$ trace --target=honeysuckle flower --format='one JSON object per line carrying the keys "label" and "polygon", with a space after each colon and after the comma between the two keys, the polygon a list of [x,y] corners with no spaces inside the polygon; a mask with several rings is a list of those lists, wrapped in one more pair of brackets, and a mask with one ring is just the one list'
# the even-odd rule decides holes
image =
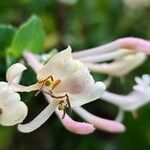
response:
{"label": "honeysuckle flower", "polygon": [[[45,110],[42,111],[40,115],[35,118],[34,120],[27,124],[21,125],[18,126],[18,129],[22,132],[30,132],[34,130],[44,123],[48,118],[54,110],[64,126],[70,131],[74,133],[81,134],[88,134],[94,131],[94,129],[93,125],[101,129],[112,132],[122,132],[126,129],[125,128],[122,124],[116,121],[111,121],[97,117],[97,119],[94,123],[93,119],[94,115],[87,121],[90,123],[82,123],[75,121],[74,121],[66,114],[64,118],[62,119],[63,112],[60,109],[54,100],[48,94],[44,93],[44,94],[46,98],[50,103]],[[54,65],[51,69],[52,71],[54,66],[57,70],[58,67],[60,69],[58,75],[56,74],[57,76],[61,74],[61,68],[63,69],[67,69],[66,71],[69,73],[69,77],[66,73],[68,80],[64,80],[67,87],[63,86],[60,86],[57,90],[63,89],[61,90],[63,91],[68,90],[73,88],[73,92],[75,89],[75,98],[80,101],[84,101],[78,103],[76,102],[72,103],[71,100],[74,100],[70,98],[70,104],[74,111],[76,111],[74,109],[83,104],[87,102],[84,100],[91,98],[89,97],[96,99],[96,95],[95,97],[91,92],[94,90],[91,90],[89,82],[94,82],[90,75],[89,74],[88,70],[86,69],[82,72],[82,76],[79,80],[80,72],[75,70],[75,73],[70,73],[74,71],[73,67],[71,70],[71,65],[69,64],[70,68],[70,70],[66,68],[63,67],[69,65],[67,64],[73,61],[71,57],[70,59],[70,51],[68,55],[68,48],[67,50],[60,53],[55,56],[54,57],[51,61],[53,62],[47,62],[49,63]],[[47,65],[43,67],[41,67],[41,66],[35,57],[30,53],[25,53],[24,55],[25,59],[35,71],[37,74],[44,68],[49,69]],[[86,77],[86,84],[85,90],[82,91],[82,94],[78,94],[78,88],[81,86],[74,86],[69,85],[69,81],[71,84],[73,80],[73,84],[74,85],[79,85],[81,84],[84,85],[84,81],[85,79],[82,77]],[[84,68],[86,67],[85,66],[77,61],[74,61],[73,66],[79,70],[83,67]],[[97,98],[102,94],[100,93],[104,90],[104,86],[100,81],[99,86],[99,91],[95,90],[99,93]],[[79,112],[77,113],[81,115],[79,116],[87,116],[85,112],[84,114]],[[68,97],[73,97],[73,94],[68,94]],[[46,73],[44,78],[48,76],[49,73]],[[56,61],[56,57],[58,62],[54,62],[55,59]],[[66,58],[66,53],[69,57],[69,59],[67,56]],[[63,61],[60,64],[60,60]],[[39,77],[43,73],[40,73]],[[80,82],[80,84],[74,82]],[[60,56],[63,57],[60,59]],[[88,100],[87,100],[88,103],[90,101]],[[108,124],[107,126],[105,125]]]}
{"label": "honeysuckle flower", "polygon": [[101,98],[105,101],[106,101],[115,105],[119,107],[121,111],[120,112],[122,115],[122,111],[127,111],[131,112],[135,111],[144,105],[150,102],[150,75],[146,74],[141,77],[143,78],[136,77],[135,80],[137,84],[134,87],[133,85],[133,90],[130,94],[126,95],[120,95],[112,93],[107,91],[103,94]]}
{"label": "honeysuckle flower", "polygon": [[[35,129],[42,125],[51,115],[57,107],[59,110],[63,110],[64,113],[62,117],[63,119],[67,110],[90,102],[99,98],[104,91],[105,89],[105,85],[101,82],[97,82],[95,83],[86,66],[82,63],[76,60],[73,60],[71,53],[71,49],[69,46],[67,49],[59,53],[53,57],[38,71],[37,76],[38,83],[36,84],[39,89],[38,93],[42,90],[51,97],[53,98],[53,99],[49,105],[43,110],[39,116],[38,116],[30,123],[22,125],[19,125],[19,130],[22,131],[31,126],[34,125]],[[30,88],[31,90],[35,90],[34,88],[32,89]],[[38,122],[38,124],[35,123]]]}
{"label": "honeysuckle flower", "polygon": [[[66,129],[73,133],[80,134],[89,134],[93,132],[94,132],[95,129],[93,125],[89,123],[80,122],[72,120],[67,114],[65,116],[63,120],[62,117],[62,111],[60,111],[56,109],[55,112],[62,123]],[[43,64],[40,64],[32,53],[26,52],[24,55],[25,58],[28,63],[33,69],[36,73],[41,69],[42,65]],[[49,104],[51,100],[51,97],[48,97],[50,96],[44,93],[44,95],[46,98],[48,102]],[[25,131],[23,132],[29,132],[29,128],[27,131],[23,130]]]}
{"label": "honeysuckle flower", "polygon": [[[88,68],[92,71],[97,72],[108,74],[114,76],[119,76],[117,77],[123,76],[127,74],[134,69],[141,65],[146,59],[146,54],[150,54],[150,42],[142,39],[136,38],[122,38],[107,44],[95,48],[89,49],[79,52],[77,52],[73,53],[73,57],[85,63]],[[105,62],[108,61],[114,61],[110,63]]]}
{"label": "honeysuckle flower", "polygon": [[[0,124],[6,126],[11,126],[17,124],[22,123],[22,122],[25,118],[27,115],[28,110],[27,107],[24,102],[20,101],[20,99],[21,99],[19,94],[15,92],[11,86],[12,82],[16,83],[15,82],[14,79],[16,76],[10,71],[12,71],[12,67],[10,67],[7,72],[6,74],[6,78],[8,82],[0,82]],[[20,70],[14,74],[18,75]],[[20,64],[15,64],[18,66],[20,66]]]}

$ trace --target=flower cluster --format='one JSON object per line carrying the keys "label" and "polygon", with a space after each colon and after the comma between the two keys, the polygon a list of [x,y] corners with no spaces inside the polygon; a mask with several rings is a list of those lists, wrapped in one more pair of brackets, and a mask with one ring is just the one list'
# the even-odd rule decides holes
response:
{"label": "flower cluster", "polygon": [[[72,55],[70,46],[66,49],[60,52],[47,61],[44,65],[39,62],[35,55],[28,52],[24,52],[24,58],[26,61],[33,69],[36,73],[37,81],[35,84],[28,86],[20,85],[19,83],[23,71],[27,69],[23,64],[19,63],[14,64],[8,68],[6,75],[7,82],[0,82],[0,123],[5,126],[9,126],[18,124],[18,130],[25,133],[31,132],[38,128],[55,112],[58,117],[66,129],[74,133],[81,134],[88,134],[93,132],[96,128],[110,132],[121,132],[125,131],[125,126],[120,122],[123,117],[123,111],[130,111],[132,112],[150,101],[150,75],[143,75],[142,78],[136,77],[135,79],[137,84],[133,87],[133,91],[127,95],[119,95],[105,90],[106,88],[104,83],[99,81],[95,82],[89,70],[107,74],[113,76],[122,77],[143,63],[146,58],[146,54],[150,53],[147,49],[150,47],[149,42],[141,39],[131,38],[125,38],[113,42],[103,46],[92,49],[74,53]],[[41,92],[43,93],[48,103],[47,107],[36,117],[29,123],[21,124],[27,115],[28,109],[24,102],[21,102],[19,92],[30,92],[36,90],[35,97]],[[80,106],[91,102],[100,98],[119,107],[119,112],[116,120],[112,120],[101,118],[90,113]],[[68,111],[73,111],[79,115],[82,118],[88,123],[75,121],[68,116]],[[113,62],[105,63],[108,61],[112,61]]]}

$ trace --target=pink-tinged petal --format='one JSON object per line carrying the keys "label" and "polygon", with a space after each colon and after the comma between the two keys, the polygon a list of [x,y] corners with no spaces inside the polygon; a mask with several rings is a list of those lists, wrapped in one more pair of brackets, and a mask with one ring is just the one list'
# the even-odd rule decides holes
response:
{"label": "pink-tinged petal", "polygon": [[150,41],[138,38],[131,37],[128,37],[124,38],[118,39],[118,44],[119,42],[120,47],[129,48],[129,49],[141,52],[144,52],[146,54],[150,54]]}
{"label": "pink-tinged petal", "polygon": [[27,69],[24,65],[20,63],[15,63],[17,64],[14,64],[8,68],[7,72],[6,73],[6,78],[9,84],[11,84],[13,81],[18,75],[22,74],[23,71]]}
{"label": "pink-tinged petal", "polygon": [[73,57],[77,59],[77,58],[81,58],[93,55],[96,55],[101,54],[107,52],[113,51],[121,48],[125,48],[138,52],[142,52],[146,54],[150,54],[150,41],[138,38],[132,37],[127,37],[125,38],[121,38],[119,39],[104,45],[98,47],[85,50],[84,51],[76,52],[73,53]]}
{"label": "pink-tinged petal", "polygon": [[109,92],[105,92],[102,96],[102,100],[106,101],[115,105],[119,107],[123,110],[128,111],[132,111],[137,109],[150,102],[150,89],[147,91],[140,92],[138,91],[134,91],[127,95],[121,95]]}
{"label": "pink-tinged petal", "polygon": [[98,62],[109,61],[115,59],[117,59],[121,57],[126,56],[126,55],[136,53],[132,51],[127,49],[120,49],[112,52],[106,53],[99,55],[93,55],[81,58],[79,60],[86,63],[87,62],[93,63]]}
{"label": "pink-tinged petal", "polygon": [[101,82],[95,82],[91,74],[90,74],[88,69],[85,66],[83,67],[68,77],[61,81],[60,85],[58,87],[57,86],[55,90],[57,93],[57,91],[61,93],[67,93],[69,97],[69,100],[72,108],[73,107],[80,106],[95,100],[99,98],[105,90],[105,85]]}
{"label": "pink-tinged petal", "polygon": [[[58,117],[66,129],[73,133],[78,134],[89,134],[93,132],[94,132],[95,129],[92,124],[88,123],[75,121],[73,120],[66,114],[64,119],[62,119],[63,113],[64,112],[58,110],[58,109],[56,110],[55,111],[55,112]],[[46,94],[44,94],[44,95],[49,103],[50,101],[51,103],[51,99],[50,96],[49,96]]]}
{"label": "pink-tinged petal", "polygon": [[45,123],[52,114],[58,105],[58,103],[53,103],[53,100],[39,115],[30,122],[25,124],[20,124],[18,125],[18,129],[20,132],[27,133],[31,132],[35,130],[40,127],[43,123]]}
{"label": "pink-tinged petal", "polygon": [[80,134],[89,134],[93,132],[94,132],[95,129],[93,125],[88,123],[75,121],[73,120],[66,114],[64,119],[62,119],[62,114],[63,116],[62,112],[61,112],[58,110],[56,111],[57,115],[62,123],[66,129],[73,133]]}
{"label": "pink-tinged petal", "polygon": [[117,132],[115,133],[120,132],[124,132],[125,130],[125,126],[119,122],[106,119],[101,118],[94,115],[90,113],[84,109],[80,107],[76,107],[78,108],[74,108],[74,111],[80,116],[88,122],[91,123],[97,128],[101,130],[102,130],[114,133]]}
{"label": "pink-tinged petal", "polygon": [[106,91],[105,92],[102,96],[102,100],[106,101],[113,104],[117,106],[123,110],[127,111],[131,111],[136,110],[146,104],[150,102],[150,75],[143,75],[142,78],[136,77],[135,79],[137,83],[137,85],[133,86],[133,91],[127,95],[121,95],[113,93]]}

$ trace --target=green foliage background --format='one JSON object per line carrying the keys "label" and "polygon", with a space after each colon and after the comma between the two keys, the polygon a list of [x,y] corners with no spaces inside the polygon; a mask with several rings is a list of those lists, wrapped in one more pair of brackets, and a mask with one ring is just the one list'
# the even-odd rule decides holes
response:
{"label": "green foliage background", "polygon": [[[149,7],[141,9],[131,9],[124,6],[121,0],[79,0],[73,5],[62,3],[57,0],[1,0],[0,5],[0,79],[5,81],[5,73],[8,66],[12,63],[17,61],[18,57],[20,57],[22,48],[29,48],[35,52],[41,53],[44,52],[49,52],[53,47],[61,50],[70,44],[75,52],[76,51],[100,45],[111,41],[121,37],[130,36],[135,36],[147,39],[150,39],[150,21],[149,17],[150,9]],[[130,113],[126,113],[126,116],[124,122],[127,128],[127,132],[120,134],[112,134],[96,130],[93,134],[84,136],[72,134],[65,129],[54,114],[41,128],[32,133],[26,134],[19,133],[16,129],[16,127],[0,127],[0,150],[31,150],[35,149],[42,150],[49,150],[47,149],[56,150],[99,150],[142,150],[140,149],[149,150],[150,148],[150,120],[149,116],[150,112],[150,105],[147,105],[139,110],[139,119],[134,119]],[[25,44],[29,41],[25,41],[24,45],[22,44],[16,46],[15,42],[21,43],[21,35],[13,40],[17,33],[16,28],[18,27],[33,14],[35,14],[41,18],[43,27],[45,31],[40,30],[40,37],[34,33],[31,33],[30,39],[33,43]],[[150,73],[150,59],[147,59],[144,65],[135,70],[124,78],[123,83],[120,79],[114,78],[113,83],[109,90],[118,93],[128,93],[131,89],[134,82],[134,77],[142,75],[144,73]],[[117,109],[116,107],[101,101],[96,101],[85,106],[89,111],[99,116],[107,118],[114,119],[117,113]],[[33,93],[29,94],[22,94],[22,98],[27,104],[29,108],[29,116],[26,121],[33,119],[47,104],[42,95],[39,95],[36,101],[33,97]],[[24,72],[24,79],[20,82],[27,84],[35,81],[35,75],[30,68],[28,73]],[[100,80],[104,77],[99,74],[93,74],[96,80]],[[37,31],[41,27],[41,21],[37,22]],[[71,116],[78,120],[82,120],[73,113]],[[39,44],[37,47],[33,47],[34,42]],[[4,24],[8,25],[3,30]],[[14,52],[14,48],[18,50],[18,52]],[[32,77],[33,81],[27,80]],[[45,34],[46,36],[45,43],[44,42]],[[38,43],[39,39],[42,43]],[[16,57],[12,57],[13,54]]]}

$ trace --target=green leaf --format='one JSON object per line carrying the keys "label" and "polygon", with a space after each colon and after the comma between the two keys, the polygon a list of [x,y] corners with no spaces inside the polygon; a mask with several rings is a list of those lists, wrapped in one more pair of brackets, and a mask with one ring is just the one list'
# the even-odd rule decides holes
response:
{"label": "green leaf", "polygon": [[45,34],[43,29],[42,26],[41,20],[36,16],[33,16],[22,25],[20,27],[16,33],[16,34],[13,41],[12,45],[9,52],[13,55],[17,57],[19,57],[22,53],[25,49],[26,50],[37,53],[42,51],[43,47],[44,49]]}
{"label": "green leaf", "polygon": [[3,51],[7,49],[7,47],[9,47],[11,43],[15,33],[16,29],[10,25],[0,24],[0,50]]}

